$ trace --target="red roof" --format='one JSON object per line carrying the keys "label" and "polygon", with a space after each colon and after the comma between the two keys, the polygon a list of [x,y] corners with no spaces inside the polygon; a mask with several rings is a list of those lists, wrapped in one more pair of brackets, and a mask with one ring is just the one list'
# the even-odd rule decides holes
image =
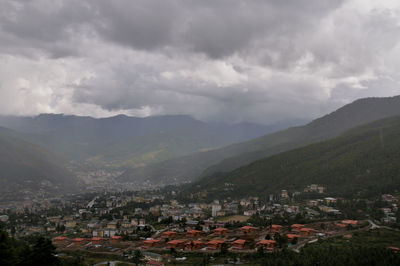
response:
{"label": "red roof", "polygon": [[342,223],[344,224],[348,224],[355,225],[359,222],[356,220],[343,220]]}
{"label": "red roof", "polygon": [[218,232],[227,231],[227,229],[225,228],[220,227],[213,230],[214,231]]}
{"label": "red roof", "polygon": [[151,239],[149,240],[144,240],[143,243],[148,244],[158,243],[161,241],[159,240]]}
{"label": "red roof", "polygon": [[94,237],[90,240],[95,241],[99,241],[104,240],[104,238],[98,237]]}
{"label": "red roof", "polygon": [[300,232],[309,232],[316,231],[314,229],[310,228],[302,228],[301,227]]}
{"label": "red roof", "polygon": [[167,235],[178,234],[176,232],[172,231],[167,231],[162,233],[163,235]]}
{"label": "red roof", "polygon": [[167,243],[168,244],[173,244],[178,245],[176,244],[181,244],[185,243],[185,241],[179,240],[172,240]]}
{"label": "red roof", "polygon": [[305,226],[306,225],[300,224],[293,224],[292,223],[291,228],[301,228]]}
{"label": "red roof", "polygon": [[233,244],[244,245],[246,241],[247,240],[239,239],[231,243]]}
{"label": "red roof", "polygon": [[73,241],[76,242],[81,242],[87,240],[83,238],[74,238]]}
{"label": "red roof", "polygon": [[275,229],[282,228],[282,226],[281,225],[277,225],[274,224],[270,226]]}
{"label": "red roof", "polygon": [[248,226],[244,226],[239,229],[244,230],[253,230],[258,229],[256,227]]}
{"label": "red roof", "polygon": [[120,236],[112,236],[111,239],[114,240],[119,240],[123,238]]}
{"label": "red roof", "polygon": [[65,240],[68,238],[63,236],[59,236],[54,238],[56,240]]}
{"label": "red roof", "polygon": [[207,245],[216,245],[225,243],[225,241],[223,240],[212,240],[208,242]]}
{"label": "red roof", "polygon": [[203,231],[195,230],[191,230],[186,233],[198,234],[196,233],[200,233]]}
{"label": "red roof", "polygon": [[274,240],[262,240],[260,241],[256,244],[261,245],[274,244],[277,242]]}
{"label": "red roof", "polygon": [[296,234],[287,234],[287,236],[289,239],[300,238],[301,238],[301,236]]}
{"label": "red roof", "polygon": [[187,245],[191,245],[193,242],[193,245],[201,245],[205,244],[201,241],[190,241],[185,244]]}

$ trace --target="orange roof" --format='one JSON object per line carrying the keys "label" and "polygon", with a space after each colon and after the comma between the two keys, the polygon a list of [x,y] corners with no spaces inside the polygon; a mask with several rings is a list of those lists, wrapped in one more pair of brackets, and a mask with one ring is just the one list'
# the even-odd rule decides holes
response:
{"label": "orange roof", "polygon": [[300,238],[301,238],[301,236],[296,234],[287,234],[287,236],[289,239]]}
{"label": "orange roof", "polygon": [[185,241],[179,240],[172,240],[167,243],[168,244],[181,244],[185,243]]}
{"label": "orange roof", "polygon": [[160,242],[160,240],[151,239],[149,240],[144,240],[143,243],[147,244],[151,244]]}
{"label": "orange roof", "polygon": [[119,240],[123,238],[120,236],[112,236],[111,239],[115,240]]}
{"label": "orange roof", "polygon": [[342,223],[344,224],[348,224],[355,225],[359,222],[356,220],[343,220]]}
{"label": "orange roof", "polygon": [[342,224],[338,223],[339,224],[335,224],[339,227],[344,227],[342,228],[346,227],[346,224]]}
{"label": "orange roof", "polygon": [[65,240],[68,238],[63,236],[59,236],[54,238],[56,240]]}
{"label": "orange roof", "polygon": [[94,241],[98,241],[105,240],[103,238],[99,237],[94,237],[90,240]]}
{"label": "orange roof", "polygon": [[244,245],[246,241],[247,240],[239,239],[233,242],[231,243],[234,244]]}
{"label": "orange roof", "polygon": [[197,230],[191,230],[186,233],[188,233],[197,234],[195,233],[200,233],[203,231]]}
{"label": "orange roof", "polygon": [[185,244],[187,245],[191,245],[193,243],[195,245],[200,245],[205,244],[201,241],[190,241]]}
{"label": "orange roof", "polygon": [[217,228],[212,231],[214,231],[221,232],[219,231],[223,232],[221,231],[227,231],[227,228],[225,228],[219,227],[221,228]]}
{"label": "orange roof", "polygon": [[277,242],[274,240],[262,240],[257,243],[259,245],[274,244]]}
{"label": "orange roof", "polygon": [[271,227],[276,229],[281,228],[283,227],[281,225],[277,225],[273,224],[272,226],[271,224]]}
{"label": "orange roof", "polygon": [[293,224],[292,223],[291,228],[300,228],[306,226],[302,224]]}
{"label": "orange roof", "polygon": [[210,245],[222,244],[226,242],[223,240],[212,240],[208,242],[207,245],[211,244]]}
{"label": "orange roof", "polygon": [[301,227],[300,232],[307,232],[316,231],[314,229],[310,228],[302,228]]}
{"label": "orange roof", "polygon": [[167,235],[178,234],[176,232],[172,231],[167,231],[162,233],[163,235]]}
{"label": "orange roof", "polygon": [[244,230],[254,230],[258,228],[251,226],[250,226],[244,226],[239,229]]}
{"label": "orange roof", "polygon": [[76,242],[81,242],[85,240],[84,238],[74,238],[73,241]]}

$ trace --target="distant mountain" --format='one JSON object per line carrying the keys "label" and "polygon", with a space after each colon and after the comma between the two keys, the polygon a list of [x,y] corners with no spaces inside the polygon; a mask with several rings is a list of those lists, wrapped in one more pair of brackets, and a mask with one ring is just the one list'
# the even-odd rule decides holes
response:
{"label": "distant mountain", "polygon": [[305,126],[293,127],[286,130],[266,135],[246,142],[230,145],[222,148],[169,160],[146,167],[140,167],[126,171],[120,178],[121,181],[139,182],[147,181],[156,184],[163,184],[178,183],[192,181],[201,176],[207,176],[219,172],[227,172],[262,158],[320,141],[329,139],[337,136],[350,128],[384,118],[396,115],[400,115],[400,96],[395,97],[379,98],[367,98],[358,100],[341,108],[334,112],[325,116],[315,120]]}
{"label": "distant mountain", "polygon": [[246,123],[241,124],[207,123],[182,115],[140,118],[121,115],[113,117],[96,119],[91,117],[85,117],[66,115],[44,114],[33,117],[15,117],[6,116],[0,117],[0,125],[22,132],[27,140],[42,146],[54,152],[60,153],[73,160],[86,162],[94,166],[122,168],[142,166],[172,158],[215,148],[260,136],[266,133],[276,131],[283,128],[284,124],[280,124],[268,126]]}
{"label": "distant mountain", "polygon": [[282,153],[259,160],[228,173],[221,173],[202,178],[193,184],[185,191],[185,195],[207,192],[209,199],[222,197],[239,197],[251,195],[266,197],[271,193],[276,193],[283,189],[289,190],[290,192],[299,191],[311,184],[321,184],[327,187],[327,191],[332,195],[341,196],[354,196],[357,192],[366,195],[374,195],[396,191],[400,188],[400,116],[396,116],[354,128],[337,138]]}
{"label": "distant mountain", "polygon": [[67,163],[63,159],[54,154],[49,152],[38,146],[25,141],[17,137],[20,134],[8,129],[0,128],[0,200],[13,199],[23,199],[23,196],[34,193],[52,193],[77,191],[78,181],[76,177],[63,166]]}

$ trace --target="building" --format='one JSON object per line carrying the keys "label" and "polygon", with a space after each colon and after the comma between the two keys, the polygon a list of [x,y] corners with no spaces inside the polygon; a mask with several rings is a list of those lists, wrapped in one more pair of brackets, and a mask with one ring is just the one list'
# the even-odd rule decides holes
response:
{"label": "building", "polygon": [[212,217],[216,217],[218,212],[222,209],[221,205],[217,204],[213,204],[212,207],[212,211],[211,209],[212,213]]}

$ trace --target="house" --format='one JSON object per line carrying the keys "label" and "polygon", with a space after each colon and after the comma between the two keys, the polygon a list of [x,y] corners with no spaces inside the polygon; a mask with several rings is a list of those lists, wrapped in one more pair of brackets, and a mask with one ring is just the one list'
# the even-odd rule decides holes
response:
{"label": "house", "polygon": [[291,230],[296,232],[300,230],[300,229],[305,227],[305,225],[301,224],[292,224],[291,226]]}
{"label": "house", "polygon": [[208,249],[216,250],[217,249],[221,249],[222,245],[226,242],[223,240],[212,240],[208,242],[207,241],[207,245],[206,243]]}
{"label": "house", "polygon": [[160,240],[152,239],[147,239],[149,240],[144,240],[143,242],[143,246],[141,247],[146,248],[155,248],[159,247]]}
{"label": "house", "polygon": [[290,242],[297,238],[298,239],[302,238],[301,237],[301,235],[295,234],[287,234],[288,240]]}
{"label": "house", "polygon": [[232,241],[232,248],[235,249],[244,249],[246,242],[246,240],[242,239],[237,239],[239,240],[235,240],[233,243]]}
{"label": "house", "polygon": [[185,244],[185,241],[179,240],[171,240],[173,241],[169,241],[167,244],[167,247],[170,248],[184,248]]}
{"label": "house", "polygon": [[341,223],[347,225],[353,225],[354,226],[358,224],[358,221],[356,220],[342,220]]}
{"label": "house", "polygon": [[262,240],[257,243],[256,242],[256,247],[258,247],[269,250],[273,251],[275,247],[277,242],[274,240]]}
{"label": "house", "polygon": [[75,238],[71,241],[73,241],[74,245],[80,245],[84,244],[87,240],[84,238]]}
{"label": "house", "polygon": [[307,228],[303,227],[305,228],[301,228],[299,231],[302,237],[303,236],[309,236],[313,234],[314,232],[315,234],[315,230],[311,228]]}
{"label": "house", "polygon": [[107,224],[107,228],[110,229],[117,229],[117,222],[116,221],[112,221],[108,223]]}
{"label": "house", "polygon": [[57,244],[61,244],[66,242],[68,239],[67,237],[61,236],[57,236],[59,237],[55,237],[54,240]]}
{"label": "house", "polygon": [[204,247],[204,242],[200,241],[190,241],[185,244],[186,249],[191,250],[199,249]]}
{"label": "house", "polygon": [[66,220],[65,227],[68,228],[72,228],[76,226],[76,221],[72,220],[68,220],[67,222]]}
{"label": "house", "polygon": [[213,231],[215,235],[226,235],[226,234],[228,230],[225,228],[220,227],[213,230]]}
{"label": "house", "polygon": [[276,232],[280,232],[282,230],[282,226],[281,225],[277,225],[273,224],[270,228],[271,232],[275,233]]}
{"label": "house", "polygon": [[324,198],[324,199],[327,204],[333,204],[337,202],[337,199],[331,197],[328,197]]}
{"label": "house", "polygon": [[255,232],[258,228],[250,226],[244,226],[240,228],[240,231],[244,234],[249,234]]}
{"label": "house", "polygon": [[105,238],[99,237],[92,237],[91,242],[96,245],[100,244],[105,242]]}
{"label": "house", "polygon": [[190,238],[199,237],[201,235],[202,231],[196,230],[191,230],[187,232],[186,236]]}
{"label": "house", "polygon": [[166,239],[167,237],[168,239],[175,238],[177,235],[177,233],[173,231],[165,231],[167,232],[163,232],[161,237]]}

